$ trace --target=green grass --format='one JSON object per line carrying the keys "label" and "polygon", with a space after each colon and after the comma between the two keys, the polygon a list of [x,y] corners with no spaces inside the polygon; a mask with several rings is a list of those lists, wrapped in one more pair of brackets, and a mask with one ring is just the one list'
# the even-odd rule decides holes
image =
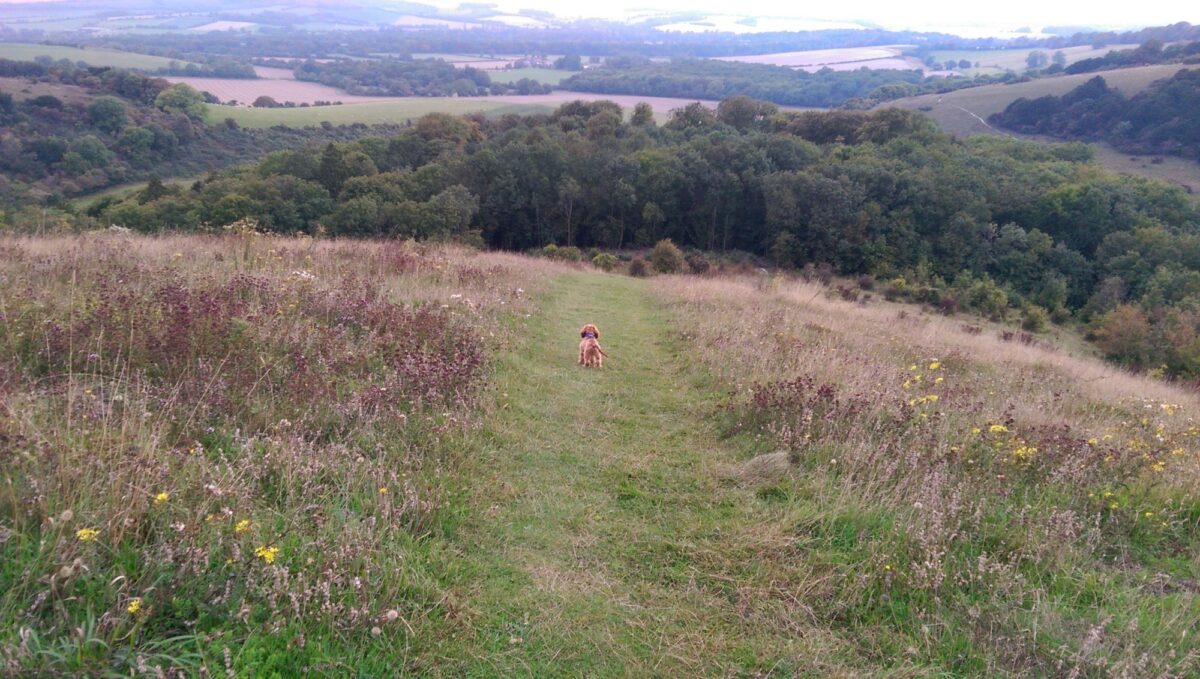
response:
{"label": "green grass", "polygon": [[557,69],[531,68],[522,68],[487,72],[493,81],[503,83],[513,83],[523,78],[528,78],[544,84],[558,85],[562,81],[576,73],[577,72]]}
{"label": "green grass", "polygon": [[276,125],[295,127],[315,126],[325,122],[340,124],[362,123],[367,124],[392,123],[415,119],[432,112],[444,112],[454,114],[483,113],[489,116],[498,116],[511,113],[520,115],[549,112],[552,107],[466,99],[430,97],[425,98],[306,108],[252,108],[223,105],[208,105],[207,121],[214,124],[232,118],[244,127],[270,127]]}
{"label": "green grass", "polygon": [[[97,192],[78,197],[72,201],[78,209],[84,209],[105,198],[124,198],[134,193],[142,190],[148,185],[148,181],[143,181],[116,185]],[[163,179],[163,184],[167,186],[188,186],[206,175],[200,175]]]}
{"label": "green grass", "polygon": [[154,70],[169,67],[173,61],[180,66],[186,66],[189,62],[148,55],[94,47],[80,48],[56,45],[47,45],[28,43],[16,43],[0,42],[0,58],[24,61],[31,61],[40,56],[48,56],[55,60],[67,59],[73,62],[81,61],[91,66]]}
{"label": "green grass", "polygon": [[[468,472],[470,513],[456,549],[469,564],[449,584],[455,598],[470,609],[470,624],[450,631],[436,649],[437,673],[452,676],[749,676],[776,670],[784,677],[799,670],[793,658],[813,640],[771,626],[745,624],[738,611],[734,580],[762,588],[771,565],[745,562],[745,538],[770,511],[767,500],[718,482],[717,466],[743,458],[748,441],[722,439],[710,415],[718,397],[708,377],[682,358],[686,348],[673,334],[668,316],[640,280],[590,273],[560,278],[527,331],[529,337],[520,351],[504,358],[494,387],[499,409],[483,434],[477,469]],[[576,365],[578,329],[585,321],[598,323],[608,357],[602,370],[587,370]]]}

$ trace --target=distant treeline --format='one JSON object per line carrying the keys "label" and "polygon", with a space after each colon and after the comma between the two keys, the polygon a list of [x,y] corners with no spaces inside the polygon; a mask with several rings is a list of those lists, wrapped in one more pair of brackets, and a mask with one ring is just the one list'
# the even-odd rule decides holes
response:
{"label": "distant treeline", "polygon": [[[267,56],[321,58],[339,54],[364,57],[382,53],[400,55],[428,52],[509,55],[583,54],[591,56],[710,57],[861,46],[907,44],[942,49],[1060,48],[1075,45],[1140,44],[1152,39],[1165,43],[1200,39],[1200,27],[1184,23],[1129,32],[1078,32],[1070,36],[999,38],[965,38],[941,33],[864,29],[734,34],[661,32],[649,24],[633,25],[591,20],[553,30],[512,27],[504,30],[384,29],[373,31],[330,31],[314,32],[284,28],[259,33],[251,41],[236,33],[107,35],[102,37],[79,36],[74,40],[191,61],[200,60],[202,55],[226,55],[246,60]],[[42,37],[40,32],[13,31],[12,39],[38,40]]]}
{"label": "distant treeline", "polygon": [[834,71],[829,68],[813,73],[778,66],[713,60],[682,59],[664,63],[632,58],[610,59],[603,67],[587,70],[563,81],[559,87],[583,92],[688,98],[716,100],[738,95],[743,95],[784,105],[816,107],[837,107],[851,99],[865,97],[882,86],[898,83],[919,84],[925,79],[921,71],[875,70]]}
{"label": "distant treeline", "polygon": [[474,96],[492,94],[537,94],[549,92],[554,87],[527,79],[511,84],[493,82],[486,71],[468,67],[460,69],[442,59],[387,60],[341,60],[326,62],[307,60],[293,68],[297,80],[318,82],[343,89],[352,95],[371,96]]}
{"label": "distant treeline", "polygon": [[1103,77],[1097,76],[1061,97],[1048,96],[1030,100],[1023,98],[1014,101],[1002,112],[991,116],[992,123],[1023,133],[1042,134],[1073,140],[1100,140],[1128,153],[1173,155],[1200,160],[1200,69],[1185,69],[1176,73],[1174,77],[1157,82],[1130,99],[1108,85]]}
{"label": "distant treeline", "polygon": [[1200,63],[1200,41],[1176,44],[1164,47],[1160,40],[1149,40],[1135,49],[1119,50],[1112,50],[1104,56],[1081,60],[1066,67],[1064,71],[1069,74],[1079,74],[1111,69],[1173,62]]}

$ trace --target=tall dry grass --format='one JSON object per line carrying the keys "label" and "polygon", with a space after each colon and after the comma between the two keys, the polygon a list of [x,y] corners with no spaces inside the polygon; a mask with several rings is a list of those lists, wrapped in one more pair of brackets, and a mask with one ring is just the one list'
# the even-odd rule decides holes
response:
{"label": "tall dry grass", "polygon": [[763,456],[747,462],[740,477],[767,497],[785,499],[770,528],[779,539],[764,542],[760,559],[803,565],[792,584],[832,633],[848,636],[862,657],[882,667],[896,663],[956,674],[1024,676],[1187,676],[1199,671],[1198,648],[1190,632],[1200,620],[1197,550],[1199,513],[1197,394],[1038,342],[1022,343],[971,322],[920,313],[914,306],[847,303],[817,284],[746,279],[662,277],[655,284],[674,309],[683,338],[728,388],[727,433],[757,436]]}
{"label": "tall dry grass", "polygon": [[458,441],[479,421],[492,353],[503,348],[508,328],[533,311],[531,300],[553,265],[444,247],[392,242],[338,242],[263,236],[247,226],[222,236],[135,237],[112,233],[57,238],[0,240],[0,576],[0,674],[246,671],[267,666],[285,674],[319,672],[330,644],[379,637],[407,638],[430,616],[444,615],[444,593],[421,557],[425,535],[436,532]]}

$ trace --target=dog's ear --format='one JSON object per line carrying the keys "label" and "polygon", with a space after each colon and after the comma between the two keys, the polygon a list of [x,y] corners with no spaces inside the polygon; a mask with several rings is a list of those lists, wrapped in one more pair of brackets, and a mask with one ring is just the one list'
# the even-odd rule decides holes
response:
{"label": "dog's ear", "polygon": [[600,332],[597,327],[593,325],[592,330],[596,339],[598,340],[600,336]]}
{"label": "dog's ear", "polygon": [[587,326],[584,326],[580,331],[580,336],[581,338],[585,337],[587,330]]}

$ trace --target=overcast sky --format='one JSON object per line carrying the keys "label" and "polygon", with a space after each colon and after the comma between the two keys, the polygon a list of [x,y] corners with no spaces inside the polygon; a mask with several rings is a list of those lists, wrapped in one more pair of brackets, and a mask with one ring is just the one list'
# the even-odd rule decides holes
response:
{"label": "overcast sky", "polygon": [[866,20],[892,28],[921,28],[931,26],[997,25],[1003,27],[1061,25],[1088,25],[1121,27],[1161,25],[1183,21],[1200,24],[1200,1],[1162,0],[1143,0],[1135,2],[1119,2],[1064,0],[1004,0],[1000,2],[974,2],[970,0],[857,0],[849,2],[797,2],[793,0],[641,0],[500,0],[501,7],[512,10],[527,7],[548,10],[560,15],[588,16],[603,15],[612,16],[649,7],[673,10],[690,10],[839,21]]}

